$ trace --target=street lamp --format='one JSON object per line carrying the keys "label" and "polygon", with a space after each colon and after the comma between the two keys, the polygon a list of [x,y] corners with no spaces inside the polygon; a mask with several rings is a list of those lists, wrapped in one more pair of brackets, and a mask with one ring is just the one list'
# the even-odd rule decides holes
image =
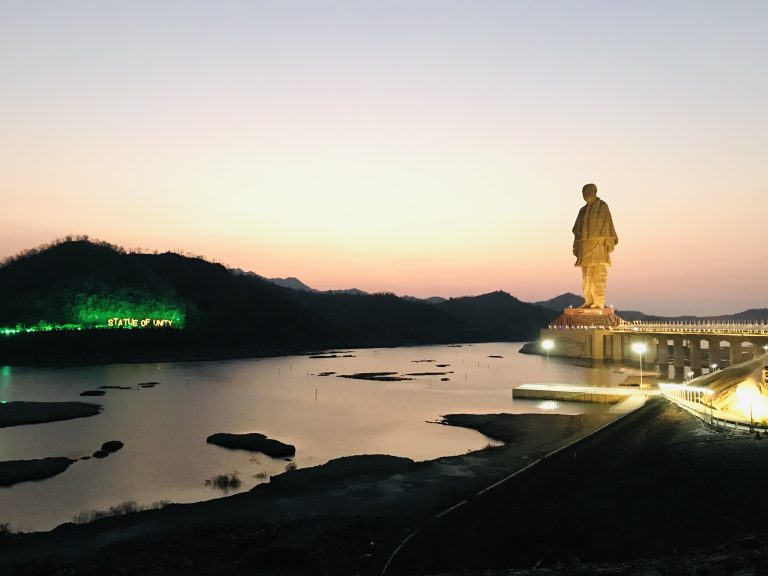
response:
{"label": "street lamp", "polygon": [[643,376],[642,359],[643,355],[647,350],[647,345],[643,342],[634,342],[631,347],[632,351],[639,355],[640,369],[640,389],[643,389]]}
{"label": "street lamp", "polygon": [[541,345],[542,347],[545,351],[547,359],[548,361],[550,350],[554,349],[554,344],[553,340],[549,339],[546,339],[542,341]]}
{"label": "street lamp", "polygon": [[763,346],[763,348],[766,354],[768,354],[768,344],[767,344]]}
{"label": "street lamp", "polygon": [[716,363],[712,363],[710,366],[710,368],[711,372],[717,371],[716,370],[718,366]]}
{"label": "street lamp", "polygon": [[714,390],[710,389],[705,390],[705,395],[708,396],[709,401],[710,413],[710,424],[712,427],[713,423],[713,396]]}

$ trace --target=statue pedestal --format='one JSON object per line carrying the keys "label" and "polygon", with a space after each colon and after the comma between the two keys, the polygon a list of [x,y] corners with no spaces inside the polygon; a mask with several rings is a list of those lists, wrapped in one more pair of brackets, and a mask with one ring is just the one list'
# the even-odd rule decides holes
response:
{"label": "statue pedestal", "polygon": [[550,324],[550,328],[576,328],[607,329],[628,323],[615,314],[614,308],[566,308],[560,316]]}
{"label": "statue pedestal", "polygon": [[606,359],[621,360],[624,346],[624,332],[613,332],[616,327],[624,327],[629,323],[619,317],[612,308],[566,308],[560,316],[549,324],[548,328],[541,330],[540,339],[552,339],[559,356],[588,358],[599,360]]}

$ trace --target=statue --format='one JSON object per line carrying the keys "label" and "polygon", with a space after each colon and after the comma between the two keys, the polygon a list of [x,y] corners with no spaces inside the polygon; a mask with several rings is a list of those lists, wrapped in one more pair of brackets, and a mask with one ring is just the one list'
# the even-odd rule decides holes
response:
{"label": "statue", "polygon": [[586,204],[580,210],[573,228],[574,237],[573,252],[577,259],[575,265],[582,268],[584,303],[580,308],[605,308],[605,290],[607,274],[607,270],[610,265],[610,254],[618,242],[618,238],[614,228],[611,215],[607,204],[597,197],[597,186],[592,183],[585,185],[581,191]]}

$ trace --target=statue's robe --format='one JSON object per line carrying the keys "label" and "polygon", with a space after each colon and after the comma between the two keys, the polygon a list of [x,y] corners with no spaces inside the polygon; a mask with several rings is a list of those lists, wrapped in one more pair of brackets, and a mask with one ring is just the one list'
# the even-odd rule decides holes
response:
{"label": "statue's robe", "polygon": [[580,210],[573,228],[574,240],[574,252],[577,258],[575,266],[590,266],[598,264],[610,265],[610,253],[618,242],[618,238],[613,223],[609,208],[605,202],[598,198],[590,205],[584,205]]}

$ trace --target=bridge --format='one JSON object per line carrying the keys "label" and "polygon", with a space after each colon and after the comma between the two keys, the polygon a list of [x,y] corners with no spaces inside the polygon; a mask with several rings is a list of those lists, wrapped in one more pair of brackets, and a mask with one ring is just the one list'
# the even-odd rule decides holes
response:
{"label": "bridge", "polygon": [[709,321],[627,322],[616,315],[612,308],[599,309],[566,309],[562,315],[541,332],[541,340],[548,339],[554,342],[553,354],[570,357],[616,360],[639,360],[639,355],[632,351],[635,343],[645,344],[642,362],[665,366],[671,363],[678,370],[683,372],[686,362],[695,375],[700,375],[704,369],[711,370],[737,364],[768,352],[768,321],[752,322]]}

